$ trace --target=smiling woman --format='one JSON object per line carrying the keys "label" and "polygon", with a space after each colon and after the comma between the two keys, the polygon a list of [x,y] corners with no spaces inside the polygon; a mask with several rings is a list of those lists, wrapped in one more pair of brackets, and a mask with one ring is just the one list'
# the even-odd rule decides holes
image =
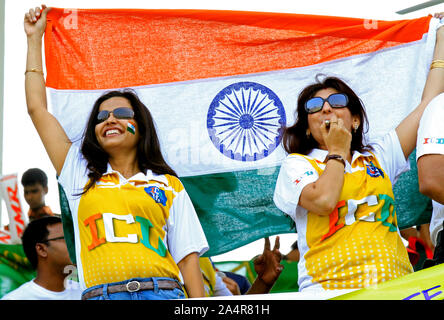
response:
{"label": "smiling woman", "polygon": [[91,180],[85,188],[83,194],[96,183],[106,171],[108,161],[112,168],[120,172],[124,177],[128,178],[140,171],[150,170],[157,174],[169,174],[173,176],[177,176],[173,169],[171,169],[165,161],[160,150],[160,146],[153,119],[149,111],[132,90],[128,89],[120,91],[113,91],[103,94],[95,103],[86,127],[82,148],[82,154],[88,162],[89,176]]}
{"label": "smiling woman", "polygon": [[105,93],[95,102],[86,127],[81,147],[71,142],[58,121],[47,109],[45,83],[42,71],[42,38],[46,25],[46,14],[50,9],[44,6],[26,12],[24,23],[28,44],[25,86],[28,112],[59,177],[58,181],[66,194],[75,230],[65,230],[66,234],[74,232],[76,255],[80,282],[84,291],[82,299],[172,299],[188,297],[202,297],[204,293],[202,276],[197,258],[209,248],[193,206],[182,184],[174,172],[166,163],[162,155],[153,119],[147,108],[132,90],[113,91]]}

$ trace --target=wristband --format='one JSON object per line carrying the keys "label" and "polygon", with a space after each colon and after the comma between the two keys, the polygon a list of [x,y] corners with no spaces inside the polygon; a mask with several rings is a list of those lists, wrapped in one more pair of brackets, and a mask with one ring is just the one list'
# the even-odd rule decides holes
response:
{"label": "wristband", "polygon": [[327,156],[325,162],[328,162],[330,160],[336,160],[340,162],[344,165],[344,169],[346,166],[346,165],[345,161],[342,156],[336,154],[332,154]]}

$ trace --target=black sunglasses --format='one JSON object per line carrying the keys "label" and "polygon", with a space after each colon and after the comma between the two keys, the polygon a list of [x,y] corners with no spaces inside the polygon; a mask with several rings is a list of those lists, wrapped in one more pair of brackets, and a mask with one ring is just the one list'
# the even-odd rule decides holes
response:
{"label": "black sunglasses", "polygon": [[65,239],[64,236],[60,236],[60,237],[53,238],[44,240],[45,241],[41,241],[41,243],[46,243],[50,241],[54,241],[58,240]]}
{"label": "black sunglasses", "polygon": [[331,95],[325,99],[321,97],[314,97],[306,101],[305,105],[305,109],[307,113],[312,114],[310,113],[315,113],[323,109],[323,107],[326,100],[329,103],[332,108],[342,108],[347,106],[348,102],[348,98],[346,94],[342,93],[336,93]]}
{"label": "black sunglasses", "polygon": [[103,122],[108,119],[111,113],[112,113],[115,118],[118,119],[133,119],[134,117],[134,112],[131,108],[125,107],[120,107],[113,110],[114,111],[103,110],[98,113],[97,118],[97,123],[99,123]]}

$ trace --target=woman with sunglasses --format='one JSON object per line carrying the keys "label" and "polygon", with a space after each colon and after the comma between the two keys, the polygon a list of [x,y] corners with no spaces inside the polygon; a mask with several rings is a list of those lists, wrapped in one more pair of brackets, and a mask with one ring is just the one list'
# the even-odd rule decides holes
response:
{"label": "woman with sunglasses", "polygon": [[45,83],[42,70],[42,37],[45,30],[48,7],[31,9],[25,16],[24,23],[28,44],[25,86],[28,111],[58,175],[58,180],[67,196],[74,226],[74,236],[79,280],[84,290],[82,299],[172,299],[188,297],[204,297],[204,288],[198,257],[209,248],[206,239],[190,199],[174,171],[164,160],[151,114],[133,91],[127,90],[111,91],[101,96],[95,103],[88,121],[81,146],[71,142],[57,120],[47,109]]}
{"label": "woman with sunglasses", "polygon": [[[301,259],[299,263],[299,287],[301,292],[322,292],[328,295],[337,290],[352,290],[387,281],[413,272],[406,249],[399,234],[392,187],[396,179],[406,168],[408,157],[415,147],[419,121],[426,106],[435,96],[444,91],[444,70],[442,65],[436,68],[432,64],[419,106],[392,131],[379,140],[368,144],[364,143],[364,127],[367,123],[366,113],[360,99],[346,83],[336,77],[328,77],[304,88],[298,98],[296,123],[284,129],[283,146],[289,154],[282,164],[275,188],[274,201],[277,207],[293,218],[296,224]],[[434,60],[444,60],[444,28],[438,28]]]}

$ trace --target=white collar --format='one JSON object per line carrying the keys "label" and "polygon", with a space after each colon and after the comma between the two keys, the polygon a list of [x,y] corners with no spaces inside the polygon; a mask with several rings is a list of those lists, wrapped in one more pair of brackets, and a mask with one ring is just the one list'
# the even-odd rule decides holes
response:
{"label": "white collar", "polygon": [[143,181],[148,183],[150,180],[154,180],[162,183],[166,185],[167,186],[169,185],[168,180],[165,175],[159,175],[154,173],[150,170],[147,170],[147,171],[146,175],[141,172],[136,173],[135,175],[127,179],[119,172],[111,168],[111,166],[109,162],[107,165],[107,171],[102,175],[113,174],[117,174],[119,177],[121,181],[126,182]]}
{"label": "white collar", "polygon": [[[323,162],[328,154],[328,152],[329,151],[315,148],[306,156],[308,156],[317,160],[321,162]],[[351,164],[353,164],[355,160],[362,156],[365,157],[372,156],[372,155],[369,151],[365,151],[362,153],[358,151],[353,151],[352,159]],[[346,162],[347,163],[348,163],[347,159]]]}

